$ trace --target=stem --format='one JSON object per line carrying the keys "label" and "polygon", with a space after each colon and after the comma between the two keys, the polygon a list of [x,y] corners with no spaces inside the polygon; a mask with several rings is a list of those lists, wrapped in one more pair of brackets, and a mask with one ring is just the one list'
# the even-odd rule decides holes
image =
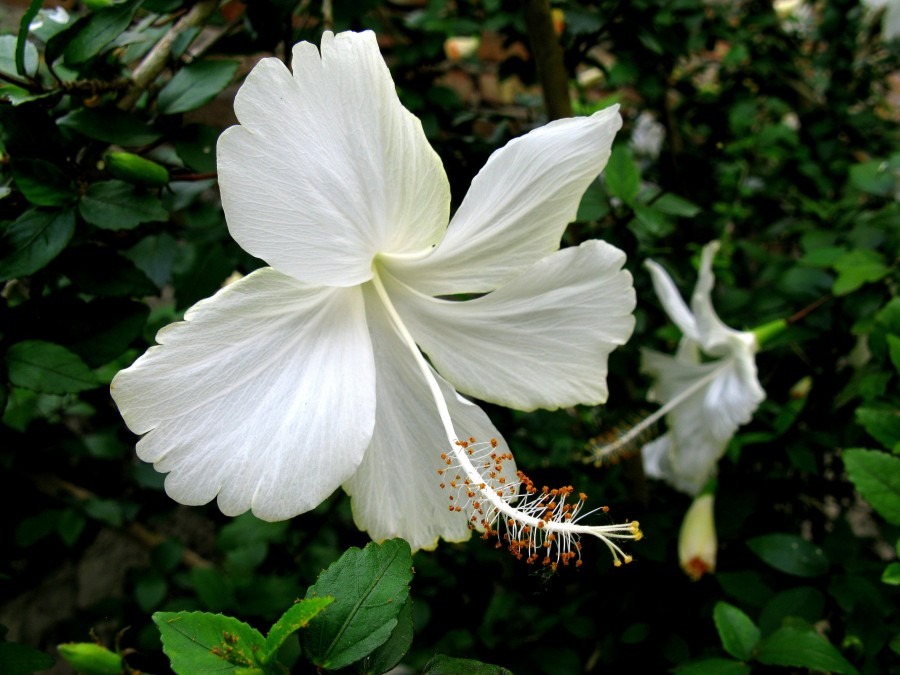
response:
{"label": "stem", "polygon": [[132,108],[143,93],[163,70],[166,66],[171,55],[174,43],[179,36],[187,31],[204,23],[218,6],[220,0],[200,0],[162,37],[133,72],[131,78],[132,83],[130,89],[118,103],[118,107],[123,110],[128,110]]}
{"label": "stem", "polygon": [[569,93],[569,77],[564,65],[563,52],[554,30],[549,0],[524,0],[522,8],[538,76],[542,89],[546,113],[549,120],[553,120],[572,116],[572,108]]}

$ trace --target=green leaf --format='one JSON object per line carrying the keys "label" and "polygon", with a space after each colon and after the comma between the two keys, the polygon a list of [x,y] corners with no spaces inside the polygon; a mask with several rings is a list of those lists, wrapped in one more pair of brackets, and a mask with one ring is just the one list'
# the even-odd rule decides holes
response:
{"label": "green leaf", "polygon": [[838,274],[833,286],[833,293],[839,296],[848,294],[856,290],[865,284],[878,281],[885,277],[889,272],[882,255],[875,251],[863,249],[857,249],[844,254],[834,263],[834,267]]}
{"label": "green leaf", "polygon": [[175,142],[175,148],[178,155],[186,165],[198,172],[216,172],[216,146],[221,130],[210,126],[197,124],[188,126],[183,129],[179,137]]}
{"label": "green leaf", "polygon": [[72,507],[61,512],[57,525],[57,533],[66,545],[73,546],[78,540],[87,522],[84,516]]}
{"label": "green leaf", "polygon": [[689,201],[671,193],[666,193],[653,201],[651,205],[656,211],[669,215],[688,218],[692,218],[701,212],[701,208],[695,204]]}
{"label": "green leaf", "polygon": [[102,229],[113,230],[132,229],[145,222],[163,222],[169,220],[169,214],[163,207],[159,198],[152,194],[138,190],[134,186],[124,182],[115,180],[95,183],[89,187],[79,203],[79,212],[85,221]]}
{"label": "green leaf", "polygon": [[55,165],[43,160],[31,159],[20,159],[13,162],[11,172],[18,188],[29,202],[37,206],[61,206],[69,204],[75,201],[77,194],[71,180]]}
{"label": "green leaf", "polygon": [[71,37],[63,51],[66,63],[71,65],[81,63],[96,55],[116,38],[129,26],[141,0],[130,0],[95,12],[77,22]]}
{"label": "green leaf", "polygon": [[590,185],[582,197],[579,206],[576,217],[576,221],[582,222],[599,221],[609,213],[609,206],[607,196],[600,183],[595,180]]}
{"label": "green leaf", "polygon": [[484,663],[470,659],[453,658],[445,655],[438,654],[431,659],[422,671],[422,675],[513,675],[512,671],[499,666]]}
{"label": "green leaf", "polygon": [[192,63],[180,70],[161,90],[158,97],[158,109],[163,114],[173,114],[186,112],[198,108],[211,100],[230,83],[237,69],[238,62],[230,60],[209,60]]}
{"label": "green leaf", "polygon": [[789,625],[778,630],[761,642],[757,651],[757,660],[761,663],[767,665],[806,668],[846,675],[856,675],[857,669],[846,660],[837,649],[824,638],[812,630],[804,630]]}
{"label": "green leaf", "polygon": [[[18,41],[16,37],[12,35],[0,35],[0,71],[14,76],[18,74],[16,62],[16,52],[18,45]],[[37,49],[31,42],[26,41],[24,53],[24,71],[23,75],[33,76],[37,70],[39,62],[39,57]]]}
{"label": "green leaf", "polygon": [[821,548],[798,536],[789,534],[771,534],[750,539],[747,543],[751,550],[763,561],[773,567],[785,573],[803,577],[813,577],[825,574],[828,570],[829,562]]}
{"label": "green leaf", "polygon": [[627,204],[632,204],[640,189],[640,173],[629,149],[622,145],[614,147],[603,175],[603,179],[609,193],[613,196],[618,198]]}
{"label": "green leaf", "polygon": [[10,382],[17,386],[40,392],[54,394],[74,393],[98,387],[99,383],[93,373],[79,357],[64,347],[49,342],[34,340],[28,340],[11,345],[6,355]]}
{"label": "green leaf", "polygon": [[894,191],[896,179],[887,161],[878,159],[851,166],[849,173],[850,183],[857,189],[867,193],[883,197],[890,196]]}
{"label": "green leaf", "polygon": [[140,608],[145,612],[149,612],[158,606],[165,598],[168,592],[168,584],[166,580],[162,575],[155,571],[151,570],[142,574],[138,579],[135,585],[134,592],[134,596]]}
{"label": "green leaf", "polygon": [[105,162],[107,170],[115,177],[133,184],[151,187],[163,187],[169,183],[170,177],[168,170],[160,164],[130,152],[110,152],[105,155]]}
{"label": "green leaf", "polygon": [[764,634],[769,634],[781,627],[784,620],[789,617],[801,618],[811,625],[821,618],[825,605],[825,597],[820,591],[812,587],[801,586],[780,592],[767,603],[760,614],[759,623],[760,628]]}
{"label": "green leaf", "polygon": [[89,138],[124,147],[130,147],[147,145],[153,143],[161,137],[160,133],[154,130],[133,115],[115,108],[83,108],[77,109],[58,119],[57,124],[61,127],[73,130]]}
{"label": "green leaf", "polygon": [[70,327],[71,333],[69,338],[68,347],[82,358],[91,367],[96,368],[112,361],[121,355],[133,341],[142,335],[149,313],[149,309],[146,304],[126,299],[112,298],[95,298],[81,308]]}
{"label": "green leaf", "polygon": [[372,542],[363,549],[350,548],[321,574],[315,584],[307,590],[306,598],[332,596],[336,602],[313,621],[301,635],[301,644],[305,655],[317,666],[327,669],[339,669],[363,658],[388,641],[398,621],[398,617],[408,597],[408,585],[412,578],[412,559],[409,545],[403,539],[392,539],[379,544]]}
{"label": "green leaf", "polygon": [[388,641],[373,651],[367,660],[368,672],[375,674],[386,673],[396,666],[409,650],[412,644],[414,632],[413,617],[413,602],[410,597],[404,605],[402,610],[398,617],[398,621]]}
{"label": "green leaf", "polygon": [[713,618],[723,646],[726,652],[738,659],[744,661],[750,660],[753,651],[760,639],[760,630],[749,617],[741,609],[720,600],[715,606],[713,612]]}
{"label": "green leaf", "polygon": [[152,617],[160,631],[165,655],[170,659],[172,670],[179,675],[199,675],[234,672],[247,668],[259,668],[257,653],[265,647],[265,640],[259,632],[237,619],[219,614],[212,614],[200,612],[180,612],[176,613],[156,612]]}
{"label": "green leaf", "polygon": [[73,210],[57,211],[42,211],[35,208],[25,212],[14,222],[7,227],[0,242],[0,252],[4,256],[0,261],[0,280],[28,276],[38,271],[44,267],[65,249],[75,232],[75,216]]}
{"label": "green leaf", "polygon": [[883,452],[863,449],[848,449],[843,452],[842,457],[851,481],[866,501],[891,524],[900,526],[900,458],[889,455]]}
{"label": "green leaf", "polygon": [[260,656],[260,661],[265,664],[274,656],[288,638],[298,630],[303,628],[325,608],[334,602],[334,597],[318,597],[298,601],[280,617],[278,621],[272,626],[267,635],[265,649]]}
{"label": "green leaf", "polygon": [[88,675],[119,675],[123,670],[123,662],[121,656],[98,644],[90,643],[67,643],[56,646],[59,652],[76,672]]}
{"label": "green leaf", "polygon": [[16,71],[18,75],[23,76],[27,74],[26,63],[26,48],[30,24],[40,9],[42,4],[42,0],[32,0],[24,13],[20,21],[17,37],[17,43],[15,53],[15,61]]}
{"label": "green leaf", "polygon": [[648,236],[652,239],[657,239],[671,234],[674,228],[671,221],[661,212],[656,210],[652,207],[641,204],[633,204],[634,215],[637,222],[629,225],[631,229],[636,230],[635,234],[641,239]]}
{"label": "green leaf", "polygon": [[892,450],[900,441],[900,412],[895,409],[887,410],[861,407],[857,409],[855,414],[858,423],[874,438],[887,448]]}
{"label": "green leaf", "polygon": [[896,371],[900,374],[900,336],[892,334],[886,335],[886,340],[888,347],[890,359]]}
{"label": "green leaf", "polygon": [[46,670],[53,667],[56,659],[46,653],[24,644],[8,642],[0,642],[0,665],[2,665],[4,675],[29,675],[34,672]]}
{"label": "green leaf", "polygon": [[751,671],[750,665],[729,659],[715,658],[711,658],[683,665],[678,666],[674,672],[678,675],[748,675]]}
{"label": "green leaf", "polygon": [[892,562],[885,569],[882,575],[881,580],[883,583],[894,586],[900,585],[900,563],[896,562]]}
{"label": "green leaf", "polygon": [[99,296],[137,296],[156,295],[158,290],[154,283],[127,258],[108,247],[89,245],[70,248],[62,257],[63,269],[67,277],[83,292]]}

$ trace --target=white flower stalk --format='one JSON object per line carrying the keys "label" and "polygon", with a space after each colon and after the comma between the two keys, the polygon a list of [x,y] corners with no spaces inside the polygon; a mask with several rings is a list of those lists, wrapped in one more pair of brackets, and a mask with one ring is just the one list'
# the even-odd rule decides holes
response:
{"label": "white flower stalk", "polygon": [[[470,482],[476,482],[488,525],[506,517],[523,528],[539,520],[533,497],[518,498],[475,465],[457,439],[497,439],[502,475],[510,484],[519,482],[508,448],[483,411],[456,392],[523,410],[605,402],[607,358],[633,332],[634,293],[622,252],[599,240],[556,250],[586,188],[604,167],[621,120],[614,106],[588,117],[556,121],[515,140],[491,156],[448,225],[450,198],[447,178],[419,123],[400,103],[373,33],[324,33],[320,51],[306,42],[294,46],[291,73],[278,58],[264,59],[253,69],[237,95],[234,108],[240,123],[222,133],[217,150],[219,182],[229,232],[245,250],[269,263],[188,310],[183,321],[159,331],[156,345],[113,380],[112,394],[129,428],[141,435],[137,455],[166,474],[167,494],[183,504],[204,504],[215,498],[224,514],[236,515],[249,510],[264,520],[280,520],[311,510],[341,486],[351,496],[355,522],[375,539],[402,536],[416,549],[469,538],[474,503],[452,510],[435,471],[447,468],[445,454]],[[590,528],[573,522],[572,508],[562,530],[547,519],[561,541],[559,561]],[[470,301],[447,300],[459,294],[479,294]]]}
{"label": "white flower stalk", "polygon": [[714,283],[712,263],[719,242],[711,242],[703,250],[698,280],[688,309],[672,280],[662,267],[650,259],[646,262],[655,290],[664,309],[684,334],[674,357],[644,349],[642,369],[657,379],[648,393],[648,399],[662,404],[661,408],[613,442],[594,450],[594,461],[601,461],[631,444],[662,417],[666,417],[668,432],[643,447],[642,454],[645,472],[651,477],[663,479],[687,494],[696,495],[716,472],[717,464],[738,427],[748,422],[766,395],[757,378],[755,356],[760,344],[755,333],[733,330],[721,322],[712,305],[711,294]]}

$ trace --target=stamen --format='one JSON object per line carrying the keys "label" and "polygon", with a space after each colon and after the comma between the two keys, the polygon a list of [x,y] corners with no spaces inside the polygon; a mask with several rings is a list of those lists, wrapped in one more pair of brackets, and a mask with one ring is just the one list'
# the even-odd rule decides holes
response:
{"label": "stamen", "polygon": [[[376,271],[372,282],[400,336],[412,354],[430,390],[452,451],[439,454],[448,472],[457,471],[459,475],[449,484],[456,493],[449,496],[451,511],[464,512],[471,528],[482,530],[482,539],[497,538],[497,547],[505,545],[512,554],[530,564],[540,563],[555,571],[559,564],[581,566],[581,535],[589,535],[598,538],[607,546],[617,567],[631,562],[632,557],[624,552],[615,540],[640,540],[642,536],[637,520],[615,525],[592,526],[581,524],[583,519],[598,512],[608,512],[607,506],[583,513],[587,495],[579,492],[577,501],[572,500],[574,489],[571,485],[554,489],[544,486],[540,492],[523,472],[517,470],[515,478],[504,475],[505,463],[513,460],[512,454],[499,450],[497,438],[479,443],[473,436],[462,440],[454,429],[447,404],[431,369],[393,305]],[[478,500],[472,492],[471,486],[477,486]],[[466,480],[460,485],[463,474]]]}

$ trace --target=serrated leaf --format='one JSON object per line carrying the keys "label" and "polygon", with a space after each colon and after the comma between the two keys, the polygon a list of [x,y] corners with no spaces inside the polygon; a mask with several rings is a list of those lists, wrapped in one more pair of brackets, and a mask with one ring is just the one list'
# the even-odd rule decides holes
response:
{"label": "serrated leaf", "polygon": [[431,659],[422,671],[422,675],[513,675],[512,671],[502,667],[469,659],[454,658],[444,655],[438,654]]}
{"label": "serrated leaf", "polygon": [[334,597],[316,597],[298,601],[279,618],[269,631],[266,637],[265,651],[260,656],[260,661],[266,663],[274,656],[288,638],[298,630],[307,626],[310,621],[318,615],[321,611],[334,602]]}
{"label": "serrated leaf", "polygon": [[819,576],[827,572],[829,565],[828,559],[821,548],[798,536],[789,534],[771,534],[750,539],[747,543],[751,550],[763,561],[773,567],[785,573],[803,577],[812,577]]}
{"label": "serrated leaf", "polygon": [[893,449],[900,441],[900,411],[894,409],[888,410],[861,407],[857,409],[855,414],[857,421],[870,435],[888,449]]}
{"label": "serrated leaf", "polygon": [[73,130],[89,138],[124,147],[131,147],[147,145],[153,143],[160,138],[161,134],[131,114],[114,108],[79,108],[56,120],[57,124],[62,127]]}
{"label": "serrated leaf", "polygon": [[53,394],[74,393],[98,387],[99,383],[94,374],[78,356],[62,346],[48,342],[36,340],[29,340],[13,344],[7,352],[6,357],[10,382],[14,385],[35,391]]}
{"label": "serrated leaf", "polygon": [[43,160],[33,159],[20,159],[13,162],[11,170],[15,183],[18,188],[29,202],[36,206],[63,206],[74,202],[77,198],[77,194],[71,180],[55,165]]}
{"label": "serrated leaf", "polygon": [[99,228],[110,230],[132,229],[145,222],[167,221],[170,215],[163,207],[159,198],[152,194],[138,189],[134,186],[122,181],[112,180],[99,182],[90,185],[79,204],[79,213],[85,221]]}
{"label": "serrated leaf", "polygon": [[729,659],[717,658],[712,658],[678,666],[674,672],[678,675],[748,675],[751,671],[751,667],[747,664]]}
{"label": "serrated leaf", "polygon": [[631,204],[639,192],[640,186],[640,173],[629,149],[620,145],[613,148],[611,155],[603,174],[603,179],[609,193],[627,204]]}
{"label": "serrated leaf", "polygon": [[388,641],[373,651],[367,660],[367,672],[376,675],[388,672],[397,665],[410,649],[414,635],[413,616],[413,602],[410,597],[404,605],[402,610],[398,617],[398,621]]}
{"label": "serrated leaf", "polygon": [[44,267],[65,249],[75,232],[75,218],[74,211],[43,211],[36,209],[31,209],[22,214],[18,219],[7,227],[0,242],[0,254],[4,255],[0,263],[0,280],[4,280],[31,275]]}
{"label": "serrated leaf", "polygon": [[163,114],[173,114],[186,112],[200,107],[208,102],[230,83],[239,63],[231,60],[208,60],[193,63],[181,69],[161,90],[158,97],[158,109]]}
{"label": "serrated leaf", "polygon": [[156,612],[152,617],[160,631],[165,655],[170,659],[172,670],[179,675],[201,675],[219,673],[235,673],[241,669],[258,668],[257,653],[264,649],[265,640],[259,632],[237,619],[219,614],[212,614],[200,612],[180,612],[176,613]]}
{"label": "serrated leaf", "polygon": [[334,604],[314,619],[300,635],[304,654],[318,667],[335,670],[344,667],[369,655],[373,650],[387,642],[398,622],[398,617],[408,597],[408,585],[412,578],[412,560],[409,544],[400,538],[379,543],[372,542],[363,549],[351,548],[321,574],[315,584],[307,590],[306,598],[333,596]]}
{"label": "serrated leaf", "polygon": [[757,651],[757,660],[761,663],[767,665],[806,668],[834,673],[841,675],[856,675],[857,669],[845,659],[838,650],[819,634],[811,630],[804,630],[789,625],[776,631],[761,642]]}
{"label": "serrated leaf", "polygon": [[885,520],[894,525],[900,525],[900,458],[878,451],[862,449],[848,449],[843,452],[842,457],[851,481],[859,492]]}
{"label": "serrated leaf", "polygon": [[67,64],[80,64],[96,55],[122,33],[129,25],[142,0],[130,0],[95,12],[77,22],[72,35],[68,40],[63,52]]}
{"label": "serrated leaf", "polygon": [[713,614],[714,622],[724,649],[732,656],[743,661],[750,660],[754,649],[759,641],[761,635],[759,629],[750,618],[740,609],[727,603],[719,601],[714,607]]}

